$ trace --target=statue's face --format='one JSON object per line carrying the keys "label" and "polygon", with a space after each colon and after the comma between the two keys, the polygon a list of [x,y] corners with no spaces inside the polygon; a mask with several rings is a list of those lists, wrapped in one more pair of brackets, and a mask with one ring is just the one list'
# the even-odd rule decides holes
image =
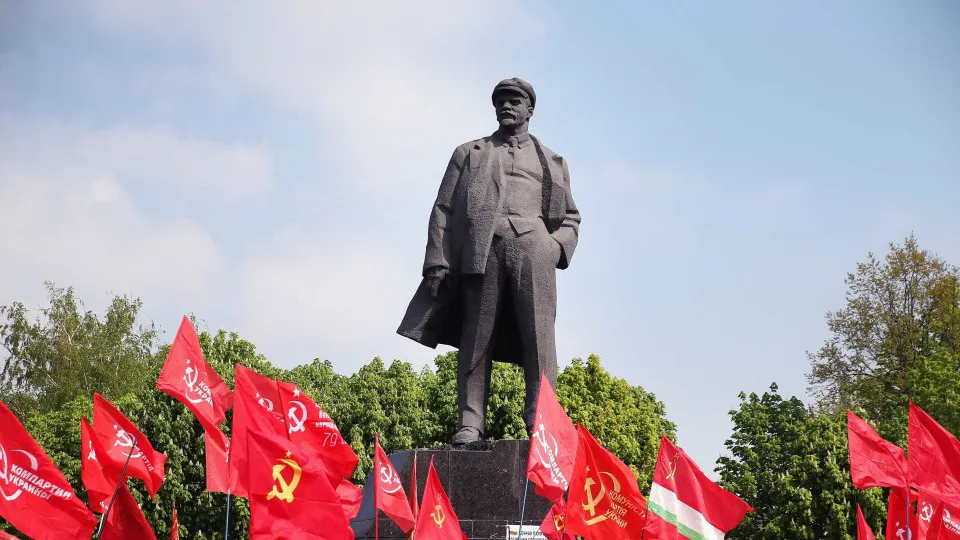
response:
{"label": "statue's face", "polygon": [[527,122],[533,113],[533,109],[530,105],[530,100],[520,93],[504,91],[497,94],[494,99],[494,102],[498,124],[502,127],[512,127],[519,126]]}

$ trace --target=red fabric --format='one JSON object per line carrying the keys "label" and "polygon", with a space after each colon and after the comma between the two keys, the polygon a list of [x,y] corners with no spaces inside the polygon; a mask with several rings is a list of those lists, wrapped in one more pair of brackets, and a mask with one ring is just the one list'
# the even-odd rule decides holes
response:
{"label": "red fabric", "polygon": [[217,430],[205,430],[204,438],[205,442],[206,484],[206,491],[225,493],[229,493],[229,457],[230,441],[222,431]]}
{"label": "red fabric", "polygon": [[917,517],[917,540],[923,540],[928,539],[933,540],[937,539],[948,540],[960,540],[960,509],[945,504],[921,492],[919,499]]}
{"label": "red fabric", "polygon": [[172,520],[170,540],[179,540],[179,533],[177,515],[175,503],[174,502],[172,513]]}
{"label": "red fabric", "polygon": [[572,477],[570,483],[566,516],[566,530],[589,540],[611,540],[640,538],[647,512],[646,502],[640,491],[634,474],[623,462],[601,445],[582,425],[577,425],[578,443]]}
{"label": "red fabric", "polygon": [[857,540],[876,540],[873,532],[866,520],[858,503],[857,507],[858,519],[858,525]]}
{"label": "red fabric", "polygon": [[98,438],[94,436],[93,428],[86,418],[81,417],[81,479],[88,496],[88,506],[95,512],[104,513],[115,490],[120,476],[120,469],[113,467],[111,463],[102,463],[98,456],[104,456],[105,452]]}
{"label": "red fabric", "polygon": [[[343,511],[348,519],[353,519],[358,514],[362,501],[362,488],[355,485],[348,479],[342,479],[335,489],[340,500]],[[324,466],[329,468],[330,462],[324,458]]]}
{"label": "red fabric", "polygon": [[555,503],[548,512],[540,526],[540,530],[548,540],[575,540],[575,536],[565,529],[565,525],[566,503],[562,498],[559,502]]}
{"label": "red fabric", "polygon": [[310,448],[297,445],[283,436],[267,432],[247,431],[249,458],[247,466],[250,512],[250,540],[289,540],[302,539],[353,540],[354,536],[335,489],[328,480],[329,475],[322,457]]}
{"label": "red fabric", "polygon": [[[146,434],[141,432],[137,439],[138,428],[110,402],[98,393],[94,393],[93,425],[95,435],[103,446],[105,451],[105,456],[98,456],[101,462],[121,470],[127,461],[128,453],[130,457],[126,470],[128,476],[144,480],[148,493],[154,498],[165,478],[164,468],[167,457],[153,448]],[[136,446],[132,445],[136,439]]]}
{"label": "red fabric", "polygon": [[960,441],[928,415],[918,406],[911,402],[909,411],[908,444],[908,458],[911,486],[927,493],[931,496],[952,506],[960,507]]}
{"label": "red fabric", "polygon": [[0,495],[0,516],[29,537],[56,540],[91,538],[97,523],[96,518],[78,498],[63,474],[26,430],[15,415],[0,400]]}
{"label": "red fabric", "polygon": [[140,507],[126,485],[122,485],[118,491],[101,533],[100,540],[156,540],[154,532],[149,524]]}
{"label": "red fabric", "polygon": [[852,484],[859,489],[866,489],[872,487],[890,487],[901,488],[907,486],[907,462],[903,449],[880,437],[870,425],[852,412],[848,410],[848,447]]}
{"label": "red fabric", "polygon": [[334,480],[338,481],[342,478],[350,478],[356,469],[359,459],[355,452],[345,440],[332,418],[305,393],[292,383],[279,381],[280,396],[285,409],[289,438],[296,443],[308,445],[328,459],[328,469],[336,472]]}
{"label": "red fabric", "polygon": [[235,388],[229,463],[229,488],[233,495],[240,497],[248,497],[247,476],[248,453],[247,449],[248,433],[252,432],[276,434],[285,439],[287,430],[281,405],[277,382],[237,363],[235,367]]}
{"label": "red fabric", "polygon": [[917,538],[917,532],[918,520],[913,510],[912,505],[908,508],[906,500],[906,490],[903,488],[891,488],[888,500],[888,512],[886,524],[885,538],[888,540],[905,540],[908,538],[906,525],[907,519],[907,511],[910,513],[909,520],[910,538]]}
{"label": "red fabric", "polygon": [[208,430],[218,429],[219,424],[225,419],[225,412],[233,407],[233,393],[212,367],[206,362],[194,327],[189,319],[184,316],[156,384],[156,388],[166,393],[183,404],[192,411],[200,423]]}
{"label": "red fabric", "polygon": [[409,505],[399,476],[377,439],[375,443],[374,483],[375,503],[375,508],[381,510],[397,524],[404,533],[409,533],[414,529],[416,522]]}
{"label": "red fabric", "polygon": [[[738,526],[748,512],[753,511],[752,507],[735,494],[724,489],[708,478],[694,461],[681,449],[676,446],[666,437],[662,436],[653,482],[676,495],[678,500],[701,513],[708,522],[721,531],[728,532]],[[658,516],[655,511],[649,511],[645,531],[664,540],[673,540],[679,538],[677,527]]]}
{"label": "red fabric", "polygon": [[557,399],[556,395],[545,376],[541,373],[540,389],[538,399],[533,433],[530,441],[526,476],[535,484],[535,492],[555,503],[562,500],[564,492],[568,489],[577,449],[578,438],[576,429]]}
{"label": "red fabric", "polygon": [[431,457],[423,498],[421,504],[422,508],[416,526],[414,536],[417,540],[469,540],[460,527],[459,521],[438,477]]}

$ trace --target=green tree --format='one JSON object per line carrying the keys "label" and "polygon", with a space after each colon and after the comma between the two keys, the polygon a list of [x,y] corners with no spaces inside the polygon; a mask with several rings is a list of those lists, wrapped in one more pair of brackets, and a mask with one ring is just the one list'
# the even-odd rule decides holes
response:
{"label": "green tree", "polygon": [[601,365],[599,357],[591,354],[585,363],[578,357],[559,374],[557,393],[559,401],[575,424],[580,423],[596,437],[598,441],[616,455],[635,472],[642,492],[649,489],[660,444],[661,435],[666,435],[672,442],[676,440],[676,425],[666,418],[665,407],[656,397],[639,386],[632,386],[623,379],[612,377]]}
{"label": "green tree", "polygon": [[138,317],[142,304],[138,299],[115,296],[102,319],[84,307],[82,302],[75,297],[72,288],[64,290],[48,282],[49,306],[41,309],[36,322],[22,302],[0,307],[0,339],[6,352],[0,372],[0,397],[22,421],[28,411],[53,411],[79,396],[91,396],[95,392],[111,397],[142,389],[151,384],[149,368],[156,331],[152,325],[138,325]]}
{"label": "green tree", "polygon": [[850,478],[845,414],[812,414],[796,396],[786,400],[780,395],[776,384],[772,384],[769,391],[760,396],[740,394],[740,408],[730,412],[734,425],[733,435],[724,443],[731,456],[718,459],[716,470],[720,476],[719,484],[739,496],[754,508],[729,536],[732,540],[757,538],[808,540],[827,538],[840,540],[856,538],[856,503],[860,504],[869,522],[878,530],[885,516],[885,501],[882,489],[858,490],[852,486]]}
{"label": "green tree", "polygon": [[867,261],[857,265],[857,271],[845,278],[848,289],[846,308],[827,314],[827,322],[831,335],[817,352],[808,354],[812,367],[808,378],[811,394],[817,399],[820,410],[836,412],[860,407],[871,420],[878,421],[880,434],[898,442],[904,442],[908,399],[916,392],[912,375],[929,373],[929,369],[941,370],[945,377],[960,378],[960,363],[956,362],[960,347],[960,271],[926,250],[921,250],[914,236],[909,236],[902,245],[891,244],[884,263],[869,254]]}

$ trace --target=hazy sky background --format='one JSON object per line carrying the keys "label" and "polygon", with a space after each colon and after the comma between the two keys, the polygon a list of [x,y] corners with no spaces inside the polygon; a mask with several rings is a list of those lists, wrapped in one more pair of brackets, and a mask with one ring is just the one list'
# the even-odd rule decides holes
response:
{"label": "hazy sky background", "polygon": [[332,360],[341,373],[351,373],[375,356],[426,365],[439,353],[394,334],[419,278],[429,212],[452,148],[496,129],[489,93],[498,80],[516,75],[531,81],[539,96],[531,131],[570,162],[573,194],[583,215],[580,243],[570,268],[559,275],[558,346],[562,365],[595,352],[612,373],[657,394],[678,426],[680,444],[709,472],[732,428],[728,416],[740,391],[761,393],[775,380],[785,395],[805,396],[807,357],[827,336],[824,314],[844,306],[844,277],[862,259],[915,232],[922,247],[960,264],[960,2],[899,0],[586,3],[573,1],[381,2],[174,0],[84,0],[69,2],[0,0],[0,305],[19,300],[37,308],[45,302],[43,279],[74,287],[90,308],[102,310],[112,293],[138,296],[169,339],[184,312],[201,316],[201,328],[236,330],[275,363],[287,368],[317,357]]}

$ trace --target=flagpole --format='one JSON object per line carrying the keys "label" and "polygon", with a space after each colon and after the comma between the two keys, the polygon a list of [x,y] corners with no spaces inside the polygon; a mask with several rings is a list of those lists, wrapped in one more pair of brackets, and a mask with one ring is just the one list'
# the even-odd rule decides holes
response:
{"label": "flagpole", "polygon": [[228,488],[226,500],[226,513],[225,530],[225,534],[224,539],[227,540],[229,539],[229,535],[230,511],[231,507],[230,503],[231,495],[229,488]]}
{"label": "flagpole", "polygon": [[103,530],[103,526],[112,508],[116,496],[121,486],[125,481],[125,472],[133,452],[137,447],[137,443],[142,432],[139,425],[143,425],[146,421],[150,406],[153,400],[152,392],[148,395],[149,399],[145,405],[144,413],[140,423],[137,427],[137,432],[129,451],[125,462],[107,508],[105,513],[101,515],[101,522],[97,532],[96,539],[99,540]]}
{"label": "flagpole", "polygon": [[[379,540],[379,493],[378,478],[379,480],[378,472],[375,467],[373,472],[374,478],[374,502],[375,540]],[[375,433],[374,464],[377,460],[377,449],[379,446],[378,437],[378,433]]]}
{"label": "flagpole", "polygon": [[524,489],[522,506],[521,511],[520,520],[520,524],[518,528],[518,533],[517,540],[520,540],[523,525],[523,521],[525,512],[525,507],[527,499],[527,493],[530,479],[528,475],[527,477]]}

